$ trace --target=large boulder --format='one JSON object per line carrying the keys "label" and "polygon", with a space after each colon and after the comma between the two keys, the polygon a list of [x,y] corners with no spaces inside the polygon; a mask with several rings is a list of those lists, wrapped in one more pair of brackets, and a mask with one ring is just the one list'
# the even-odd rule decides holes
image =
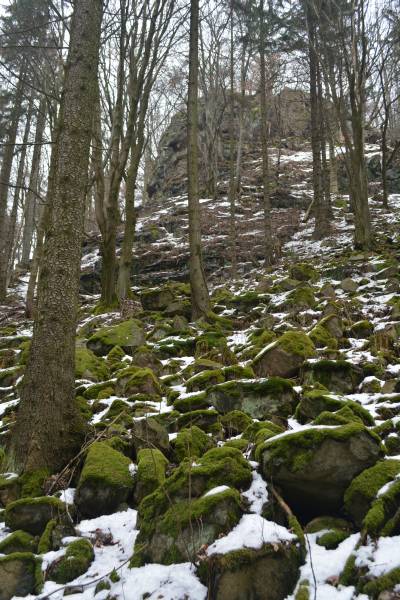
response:
{"label": "large boulder", "polygon": [[267,440],[260,454],[261,467],[264,478],[268,481],[273,480],[274,484],[280,487],[285,498],[296,514],[308,518],[331,513],[335,514],[342,509],[344,493],[354,478],[365,469],[374,465],[383,453],[378,436],[359,423],[352,423],[341,427],[327,428],[311,428]]}
{"label": "large boulder", "polygon": [[281,377],[292,377],[297,376],[305,360],[315,355],[315,348],[313,342],[307,335],[302,332],[291,331],[285,333],[277,340],[273,342],[260,351],[253,361],[252,366],[257,376],[262,377],[278,376]]}
{"label": "large boulder", "polygon": [[74,541],[68,545],[65,555],[51,564],[48,573],[48,578],[55,581],[60,584],[65,584],[84,574],[88,569],[94,558],[94,553],[92,545],[87,539],[80,539]]}
{"label": "large boulder", "polygon": [[358,386],[363,378],[363,371],[359,366],[344,360],[319,360],[319,361],[306,364],[303,371],[303,382],[310,385],[321,384],[331,392],[347,394],[356,392]]}
{"label": "large boulder", "polygon": [[213,600],[241,600],[245,599],[270,600],[281,600],[292,592],[296,584],[302,559],[302,554],[296,536],[292,534],[285,528],[273,522],[267,521],[258,515],[251,514],[243,516],[240,522],[230,534],[219,539],[207,549],[207,559],[200,562],[199,575],[204,584],[208,586],[209,598]]}
{"label": "large boulder", "polygon": [[193,561],[204,546],[210,544],[222,534],[226,534],[237,524],[242,514],[239,491],[225,487],[222,491],[193,500],[183,501],[173,505],[159,518],[155,520],[142,518],[140,531],[135,544],[135,552],[132,563],[135,566],[149,562],[165,564]]}
{"label": "large boulder", "polygon": [[91,336],[87,342],[87,348],[99,356],[107,355],[115,346],[119,346],[128,354],[132,355],[135,349],[143,345],[145,341],[145,334],[141,322],[135,319],[131,319],[110,327],[106,327],[101,329]]}
{"label": "large boulder", "polygon": [[42,534],[48,522],[53,519],[63,519],[66,515],[66,508],[65,504],[55,497],[44,496],[35,498],[23,498],[7,504],[4,514],[6,526],[14,531],[18,530],[22,530],[34,535],[38,535]]}
{"label": "large boulder", "polygon": [[40,562],[32,553],[24,552],[19,552],[0,557],[0,600],[10,600],[16,596],[25,596],[32,593],[39,593],[42,583]]}
{"label": "large boulder", "polygon": [[378,493],[383,487],[393,481],[400,474],[400,461],[396,460],[384,460],[377,463],[373,466],[360,473],[351,483],[345,494],[344,499],[345,510],[357,526],[361,528],[363,521]]}
{"label": "large boulder", "polygon": [[168,287],[149,289],[142,292],[140,296],[141,301],[144,309],[151,311],[158,311],[163,310],[169,306],[175,299],[175,295],[173,291]]}
{"label": "large boulder", "polygon": [[123,370],[118,374],[115,388],[117,395],[125,396],[129,396],[137,394],[144,394],[150,396],[160,396],[162,392],[161,384],[151,368],[143,368],[132,366]]}
{"label": "large boulder", "polygon": [[169,461],[164,456],[161,451],[156,448],[144,448],[139,450],[137,458],[138,467],[136,476],[135,499],[139,504],[143,498],[153,492],[158,487],[164,483],[166,470]]}
{"label": "large boulder", "polygon": [[297,395],[291,383],[285,379],[278,377],[273,377],[257,380],[246,380],[230,381],[216,385],[209,389],[207,393],[207,398],[210,404],[214,406],[220,413],[227,413],[235,410],[239,410],[249,415],[253,418],[264,419],[277,415],[284,418],[292,414],[296,403]]}
{"label": "large boulder", "polygon": [[134,420],[132,430],[133,444],[136,452],[143,448],[157,448],[165,454],[168,454],[170,450],[169,437],[166,428],[158,421],[156,417],[150,417]]}
{"label": "large boulder", "polygon": [[125,502],[133,489],[134,481],[129,469],[130,460],[122,454],[104,442],[95,442],[89,449],[79,481],[75,498],[75,502],[80,512],[84,517],[91,518],[115,512],[121,504]]}

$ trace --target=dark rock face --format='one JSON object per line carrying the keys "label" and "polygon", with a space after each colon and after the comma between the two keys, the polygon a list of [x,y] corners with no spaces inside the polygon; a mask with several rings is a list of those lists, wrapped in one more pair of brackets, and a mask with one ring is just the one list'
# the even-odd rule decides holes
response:
{"label": "dark rock face", "polygon": [[0,600],[10,600],[15,596],[25,596],[35,591],[36,583],[35,577],[36,563],[35,555],[28,553],[16,553],[0,558]]}
{"label": "dark rock face", "polygon": [[381,455],[380,442],[362,425],[351,424],[339,428],[307,430],[285,436],[267,443],[262,453],[262,472],[267,480],[273,479],[274,483],[281,488],[288,503],[299,516],[310,518],[324,514],[336,514],[342,509],[344,492],[355,476],[365,469],[375,464]]}
{"label": "dark rock face", "polygon": [[273,546],[267,545],[259,550],[242,550],[231,552],[225,555],[215,555],[210,557],[207,562],[207,570],[202,566],[203,582],[209,586],[209,599],[214,600],[282,600],[293,591],[297,581],[301,561],[300,551],[294,544],[287,546],[282,544]]}

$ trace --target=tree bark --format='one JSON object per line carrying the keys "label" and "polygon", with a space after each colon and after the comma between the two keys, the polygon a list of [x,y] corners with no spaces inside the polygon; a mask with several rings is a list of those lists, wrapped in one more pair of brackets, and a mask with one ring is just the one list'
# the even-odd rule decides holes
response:
{"label": "tree bark", "polygon": [[83,231],[84,205],[88,180],[89,149],[92,131],[92,111],[88,110],[95,102],[97,72],[102,14],[102,0],[76,0],[71,23],[71,36],[60,109],[55,162],[54,179],[52,183],[50,220],[46,236],[38,287],[38,304],[30,353],[21,391],[21,398],[16,423],[12,431],[8,452],[9,466],[18,472],[29,472],[45,467],[51,472],[57,471],[75,454],[83,439],[85,429],[75,402],[75,337],[77,320],[80,266]]}
{"label": "tree bark", "polygon": [[35,214],[37,203],[37,197],[41,156],[43,135],[45,127],[46,117],[46,97],[42,96],[39,106],[36,125],[35,139],[35,143],[33,151],[31,166],[31,170],[24,213],[25,217],[22,245],[22,254],[20,264],[21,268],[28,269],[35,223]]}
{"label": "tree bark", "polygon": [[199,0],[191,0],[190,27],[189,68],[187,121],[187,134],[188,138],[187,147],[188,200],[189,232],[189,247],[190,251],[189,268],[191,291],[192,315],[194,321],[208,312],[210,308],[208,289],[202,259],[200,213],[198,178],[198,42],[199,20]]}
{"label": "tree bark", "polygon": [[235,113],[234,90],[234,48],[233,25],[233,0],[231,0],[230,5],[230,105],[229,103],[230,112],[229,117],[230,117],[229,168],[229,192],[228,194],[230,210],[230,229],[231,251],[231,275],[234,279],[237,275],[237,255],[236,232],[236,206],[235,173]]}
{"label": "tree bark", "polygon": [[15,236],[18,211],[21,196],[21,192],[24,186],[25,168],[26,157],[30,131],[32,114],[33,100],[31,100],[27,110],[25,127],[17,174],[16,185],[14,192],[13,202],[8,225],[6,250],[7,270],[7,284],[8,286],[13,267],[13,249],[15,242]]}
{"label": "tree bark", "polygon": [[25,66],[23,65],[20,70],[15,95],[13,101],[14,104],[10,120],[10,126],[6,140],[0,173],[0,302],[6,299],[7,289],[8,254],[6,246],[8,222],[7,207],[9,186],[15,146],[19,122],[22,114],[22,104],[24,88]]}
{"label": "tree bark", "polygon": [[265,265],[268,266],[273,263],[273,247],[272,236],[271,213],[270,188],[269,165],[268,142],[269,135],[267,117],[266,80],[265,45],[264,4],[264,0],[260,0],[259,13],[260,24],[259,39],[260,73],[260,104],[261,126],[262,173],[263,191],[264,232],[264,257]]}

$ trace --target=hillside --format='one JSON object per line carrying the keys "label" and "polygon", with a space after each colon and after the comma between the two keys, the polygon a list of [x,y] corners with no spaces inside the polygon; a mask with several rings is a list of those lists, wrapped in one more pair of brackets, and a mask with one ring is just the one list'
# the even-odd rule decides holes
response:
{"label": "hillside", "polygon": [[[400,584],[400,453],[399,246],[400,195],[390,197],[391,213],[383,211],[377,201],[370,201],[377,237],[375,252],[357,253],[351,250],[352,222],[341,197],[335,202],[331,236],[322,242],[312,241],[313,221],[302,222],[310,194],[310,152],[303,150],[284,153],[294,206],[273,210],[274,227],[281,240],[281,259],[268,273],[261,268],[261,220],[256,191],[242,198],[238,212],[241,279],[236,282],[229,279],[226,240],[228,217],[224,198],[202,201],[206,264],[211,280],[213,312],[205,319],[191,324],[187,280],[186,203],[183,195],[141,208],[138,225],[136,301],[123,316],[118,312],[96,314],[95,286],[98,251],[95,239],[86,247],[82,262],[84,294],[76,340],[76,385],[79,408],[91,427],[86,446],[57,478],[40,472],[34,480],[6,473],[1,476],[0,571],[0,600],[13,597],[99,600],[182,599],[336,600],[397,597]],[[14,291],[14,303],[2,308],[0,351],[0,434],[6,439],[18,405],[18,392],[33,324],[23,319],[20,299],[24,289],[24,275]]]}

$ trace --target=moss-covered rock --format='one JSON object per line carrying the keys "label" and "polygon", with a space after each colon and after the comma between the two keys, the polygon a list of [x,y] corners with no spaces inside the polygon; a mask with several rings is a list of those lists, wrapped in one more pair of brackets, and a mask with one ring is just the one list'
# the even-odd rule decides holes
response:
{"label": "moss-covered rock", "polygon": [[105,380],[109,378],[109,370],[105,361],[96,355],[90,350],[84,347],[77,347],[75,353],[75,374],[76,378],[88,379],[96,382]]}
{"label": "moss-covered rock", "polygon": [[292,593],[296,584],[302,559],[301,553],[296,543],[266,544],[259,549],[244,548],[223,554],[216,554],[209,556],[206,560],[201,562],[198,571],[201,580],[207,586],[211,597],[217,600],[235,600],[250,599],[281,600]]}
{"label": "moss-covered rock", "polygon": [[41,561],[34,556],[34,554],[26,552],[17,552],[1,557],[0,558],[0,600],[10,600],[16,596],[25,596],[31,593],[39,593],[42,586]]}
{"label": "moss-covered rock", "polygon": [[305,533],[316,533],[323,530],[338,530],[348,532],[352,532],[352,527],[350,523],[344,519],[336,517],[328,516],[320,516],[322,517],[317,517],[308,523],[307,524],[304,529]]}
{"label": "moss-covered rock", "polygon": [[94,517],[115,512],[120,504],[126,501],[133,488],[133,479],[129,470],[130,460],[104,442],[95,442],[89,449],[79,481],[75,498],[75,502],[81,514],[86,517]]}
{"label": "moss-covered rock", "polygon": [[255,373],[260,377],[274,376],[287,377],[292,377],[296,376],[305,360],[315,355],[315,348],[313,342],[307,334],[297,331],[287,331],[279,339],[265,347],[253,360],[252,365]]}
{"label": "moss-covered rock", "polygon": [[5,510],[5,525],[14,531],[22,530],[34,535],[38,535],[42,534],[48,522],[52,519],[59,519],[61,520],[66,518],[66,509],[65,504],[55,497],[44,496],[36,498],[24,498],[8,504]]}
{"label": "moss-covered rock", "polygon": [[141,292],[140,297],[142,304],[144,309],[150,311],[161,311],[167,308],[169,304],[175,300],[176,295],[173,290],[169,287],[165,286],[166,287],[158,288],[148,289]]}
{"label": "moss-covered rock", "polygon": [[314,281],[318,280],[319,276],[317,271],[311,264],[307,263],[298,263],[291,266],[289,270],[290,276],[294,279],[298,281]]}
{"label": "moss-covered rock", "polygon": [[277,424],[270,421],[255,421],[246,428],[243,433],[243,436],[251,442],[255,442],[258,435],[260,431],[268,430],[270,432],[274,435],[276,435],[284,432],[285,430],[283,427]]}
{"label": "moss-covered rock", "polygon": [[[348,420],[349,414],[343,414],[343,409],[348,408],[359,419],[366,425],[370,426],[374,425],[374,421],[370,413],[358,403],[354,401],[344,400],[334,397],[327,391],[316,389],[304,393],[296,409],[295,415],[299,422],[303,424],[312,420],[317,419],[320,415],[324,414],[324,421],[327,421],[327,413],[335,413],[339,415],[339,419],[333,421],[325,424],[341,424]],[[340,420],[340,414],[345,418]]]}
{"label": "moss-covered rock", "polygon": [[139,507],[139,522],[153,522],[173,504],[178,502],[201,497],[204,493],[213,488],[224,485],[241,490],[247,489],[251,483],[252,477],[251,467],[240,451],[235,448],[225,446],[211,449],[193,463],[193,461],[185,459],[155,492],[144,498]]}
{"label": "moss-covered rock", "polygon": [[226,433],[227,437],[235,436],[243,432],[246,428],[252,424],[252,419],[245,413],[239,410],[235,410],[227,413],[222,416],[220,420],[223,426]]}
{"label": "moss-covered rock", "polygon": [[0,506],[4,507],[11,502],[13,502],[20,497],[20,482],[18,476],[9,476],[5,477],[0,475]]}
{"label": "moss-covered rock", "polygon": [[136,452],[143,448],[157,448],[167,456],[170,450],[169,437],[166,427],[155,417],[147,417],[149,418],[135,420],[133,424],[132,431],[133,442]]}
{"label": "moss-covered rock", "polygon": [[288,296],[284,302],[282,308],[286,308],[295,311],[300,311],[315,308],[316,304],[317,304],[314,292],[310,286],[305,284],[298,287],[293,290]]}
{"label": "moss-covered rock", "polygon": [[221,370],[205,370],[195,375],[189,379],[186,383],[186,387],[188,392],[192,392],[204,390],[209,387],[225,381],[225,377]]}
{"label": "moss-covered rock", "polygon": [[132,366],[123,370],[118,374],[116,384],[116,391],[117,395],[130,396],[137,394],[146,394],[152,396],[162,396],[162,388],[160,383],[153,371],[149,368],[143,368]]}
{"label": "moss-covered rock", "polygon": [[353,363],[342,360],[322,360],[315,362],[305,364],[303,378],[305,384],[313,385],[320,384],[327,388],[331,392],[348,394],[356,391],[359,384],[363,378],[363,373],[361,368]]}
{"label": "moss-covered rock", "polygon": [[390,484],[385,492],[383,492],[373,502],[363,521],[363,527],[370,536],[375,538],[381,535],[392,535],[400,530],[400,514],[399,510],[400,502],[400,480],[398,479]]}
{"label": "moss-covered rock", "polygon": [[367,320],[360,320],[351,325],[349,329],[349,337],[353,337],[359,339],[366,339],[373,335],[374,330],[374,326],[372,322]]}
{"label": "moss-covered rock", "polygon": [[190,501],[185,501],[172,505],[158,520],[150,522],[141,521],[141,528],[135,544],[135,552],[132,562],[132,566],[137,566],[150,562],[169,564],[194,560],[202,547],[211,543],[222,534],[226,533],[237,524],[242,514],[239,492],[233,489],[229,489],[220,493],[207,496]]}
{"label": "moss-covered rock", "polygon": [[174,408],[178,411],[184,413],[190,412],[194,410],[199,410],[208,408],[210,404],[207,398],[207,394],[204,392],[199,392],[188,395],[183,398],[177,397],[173,402]]}
{"label": "moss-covered rock", "polygon": [[209,389],[207,393],[209,402],[220,412],[225,414],[234,410],[238,410],[258,419],[265,419],[273,415],[278,415],[282,417],[286,417],[293,413],[294,408],[297,399],[297,395],[291,383],[285,379],[278,377],[271,377],[266,379],[254,380],[243,380],[226,382],[215,386]]}
{"label": "moss-covered rock", "polygon": [[178,433],[176,438],[171,443],[175,461],[179,463],[185,458],[197,458],[201,456],[215,445],[212,439],[201,429],[194,425],[193,427],[183,429]]}
{"label": "moss-covered rock", "polygon": [[10,387],[15,385],[23,373],[23,368],[20,366],[16,366],[0,371],[0,387]]}
{"label": "moss-covered rock", "polygon": [[360,473],[351,483],[344,496],[344,503],[345,509],[357,526],[361,527],[364,518],[370,508],[372,503],[375,499],[378,492],[383,486],[394,480],[400,472],[400,461],[394,460],[384,460],[377,463],[373,466]]}
{"label": "moss-covered rock", "polygon": [[218,429],[222,430],[219,421],[219,415],[218,411],[211,409],[208,410],[196,410],[185,413],[179,416],[176,420],[176,430],[195,425],[202,429],[208,433],[215,433]]}
{"label": "moss-covered rock", "polygon": [[350,533],[346,531],[334,529],[329,531],[317,537],[316,543],[320,546],[324,547],[328,550],[332,550],[338,548],[339,544],[349,537]]}
{"label": "moss-covered rock", "polygon": [[132,355],[134,350],[144,344],[145,340],[145,334],[141,322],[135,319],[131,319],[110,327],[102,328],[89,338],[87,344],[87,348],[99,356],[103,356],[108,354],[113,347],[118,346],[122,348],[126,353]]}
{"label": "moss-covered rock", "polygon": [[351,482],[360,472],[376,463],[382,454],[379,438],[362,425],[355,423],[340,427],[330,428],[307,429],[267,441],[260,455],[262,472],[267,481],[271,479],[282,489],[285,498],[296,513],[310,518],[331,512],[335,513],[342,508],[344,494]]}
{"label": "moss-covered rock", "polygon": [[70,543],[67,548],[65,555],[58,560],[51,564],[48,573],[48,578],[55,581],[60,584],[65,584],[75,579],[86,572],[94,559],[94,553],[92,545],[87,539],[80,539]]}
{"label": "moss-covered rock", "polygon": [[105,381],[88,386],[84,390],[80,392],[84,398],[88,400],[92,400],[100,398],[107,398],[110,396],[115,394],[115,385],[113,381],[109,380],[110,381]]}
{"label": "moss-covered rock", "polygon": [[8,554],[16,552],[31,552],[35,553],[37,549],[37,538],[26,532],[21,530],[17,530],[12,533],[0,542],[0,554]]}
{"label": "moss-covered rock", "polygon": [[121,368],[124,363],[122,362],[125,356],[125,353],[120,346],[114,346],[107,355],[106,360],[107,365],[112,373],[113,372]]}
{"label": "moss-covered rock", "polygon": [[138,503],[146,496],[162,485],[165,480],[165,474],[168,463],[168,461],[161,451],[155,448],[145,448],[138,451],[137,459],[138,467],[136,477],[135,498]]}
{"label": "moss-covered rock", "polygon": [[326,316],[322,319],[314,326],[309,335],[316,347],[321,348],[326,347],[330,349],[336,349],[338,345],[338,341],[343,335],[343,328],[341,319],[336,314],[331,314]]}
{"label": "moss-covered rock", "polygon": [[144,368],[149,368],[158,376],[162,375],[163,370],[163,366],[160,360],[155,354],[150,347],[146,346],[142,346],[135,350],[132,356],[132,365]]}

